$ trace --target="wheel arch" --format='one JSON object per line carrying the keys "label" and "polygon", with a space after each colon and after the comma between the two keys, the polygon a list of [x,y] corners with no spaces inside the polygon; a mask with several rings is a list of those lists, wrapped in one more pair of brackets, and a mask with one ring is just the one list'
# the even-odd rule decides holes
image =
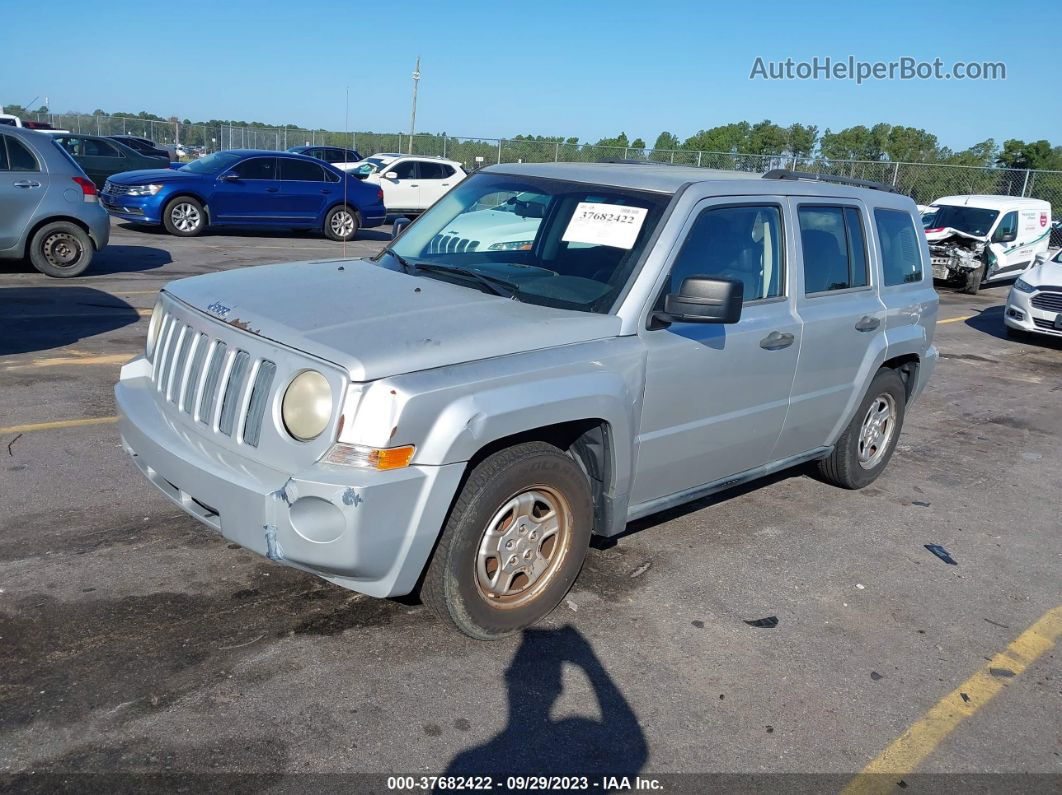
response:
{"label": "wheel arch", "polygon": [[61,215],[49,216],[34,223],[27,231],[22,246],[22,256],[28,259],[30,252],[30,245],[34,237],[41,228],[51,223],[58,222],[67,222],[75,225],[84,231],[92,243],[94,249],[97,253],[99,249],[97,242],[92,234],[91,230],[85,222],[73,216]]}
{"label": "wheel arch", "polygon": [[181,198],[190,198],[195,200],[202,205],[207,216],[207,221],[208,227],[212,222],[212,213],[210,204],[206,197],[197,191],[181,188],[164,198],[161,204],[160,217],[164,219],[165,212],[170,203]]}

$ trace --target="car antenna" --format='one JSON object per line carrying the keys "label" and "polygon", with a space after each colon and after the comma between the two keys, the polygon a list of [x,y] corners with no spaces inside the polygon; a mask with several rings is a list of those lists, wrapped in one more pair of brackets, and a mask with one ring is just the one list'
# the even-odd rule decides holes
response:
{"label": "car antenna", "polygon": [[[348,169],[343,169],[343,203],[345,208],[349,211],[348,198],[348,184],[350,176]],[[344,126],[346,136],[350,135],[349,124],[349,83],[345,90],[345,103]],[[342,258],[347,259],[347,241],[345,237],[342,241]],[[344,157],[344,165],[348,161],[345,146],[343,147]]]}

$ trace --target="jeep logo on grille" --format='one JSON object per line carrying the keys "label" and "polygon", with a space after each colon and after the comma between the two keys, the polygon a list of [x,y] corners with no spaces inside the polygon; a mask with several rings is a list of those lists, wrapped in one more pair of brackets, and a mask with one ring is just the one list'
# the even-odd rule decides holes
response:
{"label": "jeep logo on grille", "polygon": [[216,300],[215,302],[207,306],[207,310],[215,314],[221,318],[225,318],[232,308],[223,304]]}

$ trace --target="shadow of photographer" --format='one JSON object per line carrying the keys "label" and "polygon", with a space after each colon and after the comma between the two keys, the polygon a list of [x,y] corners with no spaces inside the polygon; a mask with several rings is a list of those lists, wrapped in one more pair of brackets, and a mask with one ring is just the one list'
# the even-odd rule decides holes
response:
{"label": "shadow of photographer", "polygon": [[[585,638],[572,626],[556,630],[530,629],[524,631],[522,643],[505,673],[508,704],[508,723],[501,732],[483,745],[466,750],[454,757],[446,771],[447,776],[495,775],[495,788],[504,790],[505,776],[635,776],[648,758],[648,747],[637,717]],[[600,719],[576,716],[553,720],[550,715],[553,706],[563,693],[562,666],[566,663],[578,667],[586,674],[599,708]]]}

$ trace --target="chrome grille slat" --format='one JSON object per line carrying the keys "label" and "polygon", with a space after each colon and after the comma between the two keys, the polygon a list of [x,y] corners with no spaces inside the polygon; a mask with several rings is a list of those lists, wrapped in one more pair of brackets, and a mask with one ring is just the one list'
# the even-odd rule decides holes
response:
{"label": "chrome grille slat", "polygon": [[201,403],[199,417],[201,422],[208,425],[213,424],[215,405],[217,401],[217,395],[223,368],[226,362],[227,345],[223,341],[218,341],[213,352],[213,356],[208,370],[202,391],[203,396]]}
{"label": "chrome grille slat", "polygon": [[195,338],[195,334],[189,325],[182,328],[173,359],[173,364],[166,392],[166,398],[171,402],[177,402],[186,373],[185,372],[189,350]]}
{"label": "chrome grille slat", "polygon": [[178,328],[181,324],[174,318],[170,325],[165,338],[164,343],[159,354],[158,372],[158,376],[156,380],[156,386],[160,392],[164,389],[166,378],[169,368],[172,344]]}
{"label": "chrome grille slat", "polygon": [[210,346],[207,334],[200,333],[195,337],[194,352],[191,358],[182,391],[181,408],[185,413],[192,414],[195,407],[195,398],[201,379],[203,365]]}
{"label": "chrome grille slat", "polygon": [[1040,292],[1032,297],[1030,300],[1031,305],[1036,308],[1041,310],[1058,312],[1062,313],[1062,292]]}
{"label": "chrome grille slat", "polygon": [[236,411],[247,378],[250,356],[246,351],[240,350],[235,354],[224,389],[217,429],[228,437],[232,435]]}
{"label": "chrome grille slat", "polygon": [[257,447],[260,437],[262,424],[272,384],[276,371],[276,366],[272,361],[262,360],[258,368],[250,394],[247,409],[245,415],[245,425],[243,433],[243,441],[253,447]]}

